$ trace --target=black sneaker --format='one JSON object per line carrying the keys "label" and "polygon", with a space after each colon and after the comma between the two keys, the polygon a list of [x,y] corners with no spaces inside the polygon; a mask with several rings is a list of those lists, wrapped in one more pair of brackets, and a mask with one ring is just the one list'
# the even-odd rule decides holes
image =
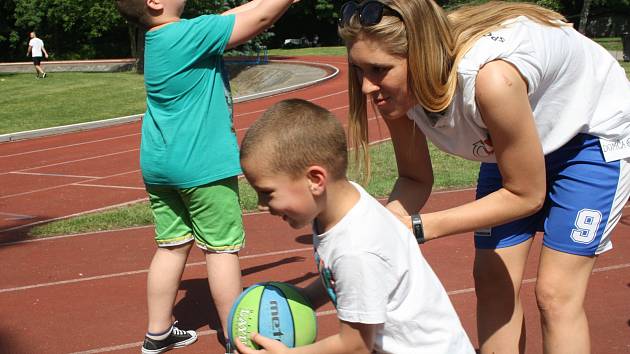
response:
{"label": "black sneaker", "polygon": [[42,75],[42,78],[46,78],[46,74],[45,71]]}
{"label": "black sneaker", "polygon": [[145,337],[142,349],[142,354],[156,354],[165,352],[172,349],[187,346],[193,343],[197,340],[197,335],[195,331],[191,330],[186,331],[179,329],[174,324],[169,336],[161,340],[157,340]]}

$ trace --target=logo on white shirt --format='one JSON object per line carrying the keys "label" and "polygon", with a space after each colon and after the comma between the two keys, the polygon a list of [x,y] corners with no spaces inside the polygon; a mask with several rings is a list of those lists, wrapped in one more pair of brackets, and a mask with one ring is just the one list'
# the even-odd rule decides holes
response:
{"label": "logo on white shirt", "polygon": [[494,154],[494,149],[490,137],[488,137],[484,140],[479,140],[472,144],[472,152],[475,157],[487,157]]}

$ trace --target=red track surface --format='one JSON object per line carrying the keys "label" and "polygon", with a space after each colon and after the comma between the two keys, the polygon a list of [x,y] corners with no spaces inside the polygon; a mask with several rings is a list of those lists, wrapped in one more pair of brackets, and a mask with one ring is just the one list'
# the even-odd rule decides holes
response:
{"label": "red track surface", "polygon": [[[138,168],[139,122],[78,133],[0,144],[0,327],[0,353],[96,353],[103,352],[138,353],[146,323],[145,285],[147,268],[155,249],[151,227],[60,237],[35,241],[20,241],[29,225],[146,198]],[[630,353],[630,208],[626,207],[622,221],[613,235],[615,249],[599,258],[589,285],[586,304],[590,322],[594,354]],[[263,280],[279,280],[301,285],[316,277],[308,229],[292,230],[281,221],[267,214],[245,215],[248,243],[241,255],[245,286]],[[472,278],[473,247],[470,235],[460,235],[427,243],[421,249],[448,291],[466,329],[475,344],[475,300]],[[175,314],[183,328],[196,328],[200,334],[199,342],[177,353],[222,353],[216,337],[217,322],[211,304],[201,252],[194,250],[191,255],[175,308]],[[347,111],[345,58],[321,57],[307,60],[329,63],[341,68],[340,76],[316,86],[289,93],[235,105],[235,124],[240,138],[245,130],[270,104],[289,97],[308,99],[331,110],[344,122]],[[540,244],[538,240],[532,252],[523,292],[528,333],[528,353],[542,353],[540,329],[533,291]],[[427,210],[441,209],[474,198],[471,191],[434,193],[427,206]],[[320,338],[335,332],[337,326],[331,305],[318,310]],[[372,141],[388,138],[386,127],[372,119]]]}

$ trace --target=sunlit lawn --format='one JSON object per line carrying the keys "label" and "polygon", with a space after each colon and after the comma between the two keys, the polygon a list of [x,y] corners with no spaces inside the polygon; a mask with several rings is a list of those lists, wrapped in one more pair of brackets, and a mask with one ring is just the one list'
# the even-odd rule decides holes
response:
{"label": "sunlit lawn", "polygon": [[0,134],[2,134],[72,124],[124,116],[141,113],[145,110],[145,96],[142,76],[134,73],[86,73],[74,72],[58,73],[52,72],[44,79],[36,79],[34,74],[0,74]]}

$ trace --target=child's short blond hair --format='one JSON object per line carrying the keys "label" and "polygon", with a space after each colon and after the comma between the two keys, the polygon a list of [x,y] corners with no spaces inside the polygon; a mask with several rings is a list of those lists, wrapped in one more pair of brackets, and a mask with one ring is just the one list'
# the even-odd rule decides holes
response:
{"label": "child's short blond hair", "polygon": [[339,121],[327,110],[317,105],[301,99],[289,99],[277,103],[271,106],[248,130],[241,145],[241,160],[253,158],[262,163],[267,163],[272,172],[285,173],[291,176],[296,176],[304,172],[309,166],[318,165],[327,169],[331,177],[335,179],[346,178],[348,161],[347,154],[347,144],[345,132]]}
{"label": "child's short blond hair", "polygon": [[149,26],[149,18],[148,9],[146,4],[146,0],[116,0],[116,6],[119,12],[124,18],[130,22],[145,28]]}

